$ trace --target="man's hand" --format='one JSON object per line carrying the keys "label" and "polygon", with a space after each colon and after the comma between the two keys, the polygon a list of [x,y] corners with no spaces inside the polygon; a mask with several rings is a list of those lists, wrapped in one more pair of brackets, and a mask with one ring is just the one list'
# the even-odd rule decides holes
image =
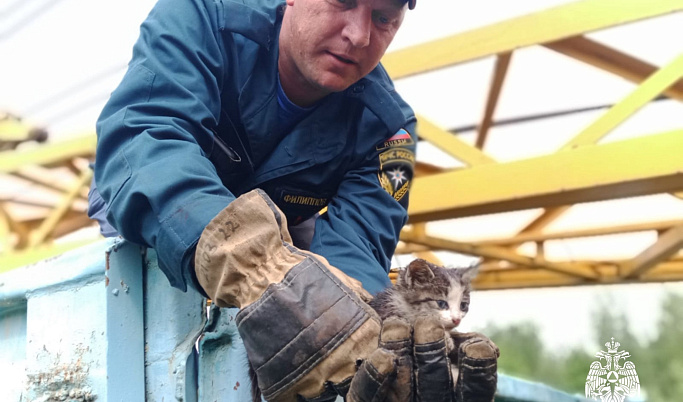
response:
{"label": "man's hand", "polygon": [[240,308],[237,318],[237,326],[244,343],[249,360],[257,375],[259,388],[267,400],[281,402],[314,399],[318,401],[334,400],[338,392],[344,395],[356,370],[356,360],[366,358],[377,349],[381,321],[373,309],[366,304],[370,296],[359,283],[328,264],[325,258],[293,247],[284,215],[263,191],[255,190],[237,198],[212,220],[201,235],[195,255],[195,269],[198,281],[209,297],[220,307],[234,306]]}

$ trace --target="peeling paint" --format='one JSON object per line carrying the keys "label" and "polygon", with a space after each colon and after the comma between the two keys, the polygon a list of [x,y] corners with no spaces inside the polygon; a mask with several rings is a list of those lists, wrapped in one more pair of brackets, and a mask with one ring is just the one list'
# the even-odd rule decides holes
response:
{"label": "peeling paint", "polygon": [[[88,363],[84,363],[83,355],[90,350],[87,346],[79,345],[76,348],[76,360],[65,363],[60,361],[61,357],[60,354],[49,356],[53,362],[45,371],[27,374],[27,396],[22,398],[21,402],[51,402],[56,401],[83,402],[95,401],[97,398],[88,384],[89,371],[90,367]],[[43,351],[49,355],[49,351],[43,346]]]}
{"label": "peeling paint", "polygon": [[125,293],[128,293],[129,291],[129,287],[128,285],[124,283],[123,278],[120,282],[122,288]]}

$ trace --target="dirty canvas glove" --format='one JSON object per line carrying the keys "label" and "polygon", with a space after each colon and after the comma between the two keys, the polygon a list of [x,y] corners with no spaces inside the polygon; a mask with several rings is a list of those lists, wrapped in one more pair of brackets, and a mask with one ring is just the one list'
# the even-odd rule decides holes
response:
{"label": "dirty canvas glove", "polygon": [[415,321],[413,328],[406,322],[398,318],[390,317],[384,320],[378,349],[361,365],[352,383],[345,402],[451,402],[455,400],[455,392],[448,352],[452,344],[447,333],[437,318],[421,317]]}
{"label": "dirty canvas glove", "polygon": [[437,318],[431,317],[420,317],[415,321],[413,338],[414,343],[415,375],[415,401],[422,402],[450,402],[454,400],[454,381],[451,370],[451,363],[448,355],[450,338],[448,334]]}
{"label": "dirty canvas glove", "polygon": [[500,355],[499,348],[487,337],[482,334],[474,332],[470,333],[456,333],[451,335],[456,348],[450,353],[451,361],[458,366],[455,401],[460,402],[489,402],[493,401],[497,386],[497,360]]}
{"label": "dirty canvas glove", "polygon": [[394,317],[389,317],[383,321],[378,347],[367,360],[363,361],[352,381],[345,402],[411,402],[413,398],[413,351],[411,327],[407,321]]}
{"label": "dirty canvas glove", "polygon": [[236,321],[251,364],[257,374],[259,388],[267,400],[279,402],[309,400],[324,401],[333,400],[338,392],[344,392],[356,371],[356,359],[365,359],[377,348],[380,329],[380,318],[365,302],[371,298],[359,283],[328,264],[323,257],[293,247],[284,215],[262,190],[254,190],[239,197],[231,203],[210,222],[201,235],[195,254],[195,270],[199,283],[210,298],[220,307],[234,306],[240,308]]}

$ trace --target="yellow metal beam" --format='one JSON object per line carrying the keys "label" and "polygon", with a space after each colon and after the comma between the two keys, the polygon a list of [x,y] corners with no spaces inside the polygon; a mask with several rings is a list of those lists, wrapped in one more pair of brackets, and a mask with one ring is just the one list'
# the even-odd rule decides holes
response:
{"label": "yellow metal beam", "polygon": [[683,246],[683,224],[670,229],[660,236],[656,242],[638,255],[632,260],[623,265],[623,277],[632,279],[637,278],[647,271],[651,269],[661,262],[668,259],[677,253]]}
{"label": "yellow metal beam", "polygon": [[17,119],[11,118],[6,118],[4,119],[0,119],[0,141],[5,142],[23,142],[31,139],[30,133],[33,127],[26,124]]}
{"label": "yellow metal beam", "polygon": [[483,149],[490,128],[492,124],[494,114],[498,101],[504,80],[507,73],[512,54],[509,52],[498,55],[497,58],[486,104],[483,117],[478,129],[477,137],[474,145],[479,149]]}
{"label": "yellow metal beam", "polygon": [[587,280],[598,279],[597,275],[589,266],[580,264],[571,264],[553,263],[524,256],[515,253],[505,248],[490,246],[480,246],[429,236],[422,236],[416,235],[407,231],[402,231],[400,237],[402,241],[423,245],[427,246],[434,250],[445,250],[465,254],[508,261],[517,264],[533,268],[547,270],[562,274]]}
{"label": "yellow metal beam", "polygon": [[540,215],[527,225],[520,231],[520,234],[531,235],[535,233],[539,233],[548,225],[554,221],[572,207],[568,205],[564,205],[544,210],[542,214]]}
{"label": "yellow metal beam", "polygon": [[664,133],[604,144],[585,146],[571,151],[506,163],[482,165],[456,171],[442,173],[415,179],[412,187],[409,214],[410,223],[524,209],[553,206],[683,190],[683,130]]}
{"label": "yellow metal beam", "polygon": [[415,165],[414,172],[415,177],[431,175],[436,173],[440,173],[448,170],[438,166],[437,166],[422,162],[416,161]]}
{"label": "yellow metal beam", "polygon": [[71,158],[84,156],[86,157],[93,156],[95,152],[97,140],[95,134],[85,136],[71,140],[42,145],[31,150],[8,151],[0,152],[0,173],[12,173],[24,166],[34,164],[46,166],[57,163],[61,163]]}
{"label": "yellow metal beam", "polygon": [[412,254],[420,252],[429,251],[430,249],[429,247],[410,243],[399,242],[395,250],[395,255]]}
{"label": "yellow metal beam", "polygon": [[[516,267],[500,269],[489,269],[483,266],[473,284],[477,290],[511,289],[516,288],[543,287],[586,285],[587,283],[578,279],[547,271],[530,269],[523,267]],[[625,279],[620,275],[616,265],[609,264],[596,266],[596,271],[600,271],[600,280],[591,284],[599,284],[638,283],[651,282],[676,281],[683,281],[683,261],[665,261],[658,264],[644,275],[637,279]]]}
{"label": "yellow metal beam", "polygon": [[549,240],[566,239],[628,233],[656,230],[657,231],[666,230],[678,225],[683,225],[683,220],[669,220],[663,221],[641,223],[637,224],[621,225],[578,230],[549,233],[538,232],[522,233],[510,237],[477,241],[472,244],[485,246],[490,245],[509,247],[527,242],[541,242]]}
{"label": "yellow metal beam", "polygon": [[620,102],[616,104],[597,120],[574,138],[561,149],[566,150],[582,146],[596,143],[624,121],[680,79],[683,74],[683,53],[669,64],[659,70],[647,79],[635,90]]}
{"label": "yellow metal beam", "polygon": [[478,149],[468,144],[461,140],[455,135],[435,125],[423,116],[417,115],[418,121],[417,127],[418,135],[423,139],[428,141],[446,153],[453,157],[470,166],[493,163],[496,161]]}
{"label": "yellow metal beam", "polygon": [[594,31],[683,10],[683,3],[679,0],[657,0],[639,1],[609,0],[585,0],[564,5],[491,25],[470,31],[392,52],[384,56],[382,62],[392,78],[396,79],[445,67],[463,62],[497,54],[508,52],[531,45],[552,42]]}
{"label": "yellow metal beam", "polygon": [[10,252],[13,248],[10,240],[11,219],[5,210],[1,202],[0,205],[0,254],[4,252]]}
{"label": "yellow metal beam", "polygon": [[78,195],[83,187],[89,185],[93,175],[92,169],[85,168],[82,172],[78,180],[72,185],[72,189],[66,194],[64,196],[60,202],[50,214],[43,222],[40,227],[31,233],[29,243],[29,247],[35,247],[44,241],[47,237],[55,228],[58,222],[71,207],[74,200]]}
{"label": "yellow metal beam", "polygon": [[[44,187],[50,189],[62,192],[65,192],[70,190],[73,178],[66,179],[62,177],[55,177],[49,169],[38,165],[31,165],[24,167],[18,171],[13,173],[12,175],[21,179],[26,180]],[[87,199],[88,195],[88,189],[84,188],[82,192],[78,195],[83,199]]]}
{"label": "yellow metal beam", "polygon": [[636,283],[673,281],[683,281],[683,263],[666,261],[659,263],[656,267],[637,279],[620,277],[618,270],[611,266],[595,267],[602,273],[598,281],[587,282],[579,278],[571,277],[550,271],[526,268],[510,268],[495,270],[480,269],[479,273],[472,283],[476,290],[490,290],[524,288],[568,286],[595,284],[601,285],[605,284]]}
{"label": "yellow metal beam", "polygon": [[[416,250],[412,252],[415,257],[423,259],[437,265],[443,265],[442,261],[429,249],[426,248],[422,250]],[[418,236],[426,236],[426,223],[419,223],[411,226],[412,233]]]}
{"label": "yellow metal beam", "polygon": [[[625,79],[638,84],[656,72],[658,68],[655,66],[605,45],[594,41],[583,36],[579,36],[545,44],[544,46],[555,51],[617,75]],[[680,80],[662,93],[673,99],[683,101],[683,80]]]}

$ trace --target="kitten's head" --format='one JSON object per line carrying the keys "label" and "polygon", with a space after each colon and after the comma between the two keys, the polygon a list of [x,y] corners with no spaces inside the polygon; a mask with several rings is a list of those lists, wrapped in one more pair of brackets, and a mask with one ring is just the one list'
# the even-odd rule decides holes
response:
{"label": "kitten's head", "polygon": [[420,259],[416,259],[405,268],[399,276],[396,286],[410,307],[413,316],[408,318],[415,319],[419,315],[429,314],[437,316],[448,331],[458,326],[469,310],[471,282],[477,273],[477,265],[458,269],[441,267]]}

